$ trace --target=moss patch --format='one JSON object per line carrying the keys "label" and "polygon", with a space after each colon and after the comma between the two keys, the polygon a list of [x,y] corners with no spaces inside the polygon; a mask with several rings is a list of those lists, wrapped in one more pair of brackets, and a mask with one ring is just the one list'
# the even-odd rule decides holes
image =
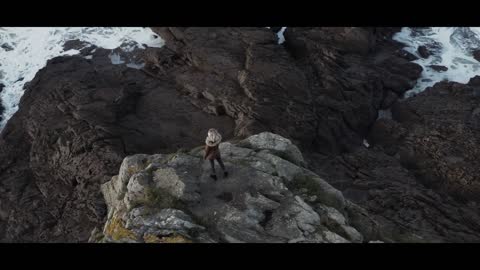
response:
{"label": "moss patch", "polygon": [[142,163],[142,166],[129,166],[127,169],[127,173],[131,176],[145,169],[145,168],[151,163],[146,161]]}
{"label": "moss patch", "polygon": [[345,200],[341,192],[335,189],[322,180],[318,176],[305,174],[300,174],[295,177],[290,183],[286,183],[288,188],[292,190],[296,195],[312,197],[315,196],[311,202],[316,203],[321,203],[327,206],[333,207],[342,213],[345,207]]}
{"label": "moss patch", "polygon": [[171,235],[173,236],[161,237],[160,239],[160,243],[192,243],[192,241],[191,240],[184,237],[185,236],[177,235]]}
{"label": "moss patch", "polygon": [[307,190],[306,191],[305,195],[312,196],[320,196],[323,194],[323,190],[320,184],[315,181],[311,176],[301,174],[296,176],[295,177],[290,183],[286,180],[287,186],[288,188],[294,191],[299,191],[303,189]]}
{"label": "moss patch", "polygon": [[124,222],[120,219],[114,216],[107,225],[107,226],[105,230],[105,234],[113,239],[113,240],[118,241],[123,239],[127,239],[136,240],[136,234],[131,231],[125,228]]}
{"label": "moss patch", "polygon": [[146,188],[145,191],[145,198],[139,202],[138,201],[137,207],[139,203],[149,208],[157,209],[170,208],[176,208],[180,206],[179,200],[163,190],[159,188]]}
{"label": "moss patch", "polygon": [[145,234],[143,238],[145,243],[160,243],[160,238],[152,234]]}
{"label": "moss patch", "polygon": [[181,235],[176,235],[176,234],[169,236],[163,236],[165,237],[158,236],[151,234],[145,234],[143,238],[146,244],[147,243],[191,243],[193,242],[189,239]]}

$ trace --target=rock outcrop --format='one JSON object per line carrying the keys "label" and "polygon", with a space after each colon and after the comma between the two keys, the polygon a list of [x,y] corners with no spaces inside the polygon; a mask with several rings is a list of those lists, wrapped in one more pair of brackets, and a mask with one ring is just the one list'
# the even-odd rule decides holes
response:
{"label": "rock outcrop", "polygon": [[417,50],[418,54],[423,58],[427,58],[430,57],[431,53],[426,46],[422,45],[423,46],[419,46]]}
{"label": "rock outcrop", "polygon": [[108,219],[101,234],[97,229],[92,235],[91,242],[152,242],[156,243],[175,242],[228,242],[232,243],[247,242],[325,242],[329,243],[377,240],[372,232],[376,226],[366,228],[355,225],[362,210],[344,198],[342,194],[313,172],[301,166],[304,160],[298,148],[287,139],[275,134],[264,132],[236,142],[224,142],[219,145],[226,167],[230,173],[228,178],[221,178],[217,181],[209,178],[210,170],[208,162],[203,160],[203,147],[197,147],[192,150],[168,154],[145,155],[141,154],[125,157],[118,174],[101,186],[108,208]]}
{"label": "rock outcrop", "polygon": [[480,242],[480,211],[479,204],[480,188],[479,179],[480,157],[478,149],[480,135],[479,131],[480,119],[480,77],[476,76],[467,84],[448,82],[440,82],[414,97],[401,101],[392,107],[392,119],[379,119],[374,125],[368,138],[371,148],[358,150],[325,162],[319,170],[323,171],[326,180],[344,193],[345,197],[364,207],[379,224],[384,235],[395,241],[432,242]]}
{"label": "rock outcrop", "polygon": [[440,65],[429,65],[428,67],[438,72],[444,72],[448,70],[448,67]]}
{"label": "rock outcrop", "polygon": [[480,62],[480,50],[476,50],[472,52],[472,56],[475,57],[473,58]]}

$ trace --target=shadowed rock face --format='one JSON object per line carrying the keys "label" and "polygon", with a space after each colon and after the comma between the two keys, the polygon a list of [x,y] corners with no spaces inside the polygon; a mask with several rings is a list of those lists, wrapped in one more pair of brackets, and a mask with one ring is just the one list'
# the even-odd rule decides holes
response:
{"label": "shadowed rock face", "polygon": [[332,243],[369,241],[354,227],[355,219],[350,220],[348,212],[357,212],[358,207],[346,200],[341,193],[311,171],[297,165],[303,163],[303,158],[298,148],[287,139],[271,133],[260,133],[237,143],[223,142],[219,146],[227,169],[230,173],[228,178],[221,178],[217,181],[209,178],[210,170],[208,162],[202,159],[202,149],[197,148],[187,152],[165,155],[136,155],[125,158],[119,172],[112,180],[101,186],[109,209],[108,219],[102,233],[93,235],[91,241],[108,242],[168,242],[174,240],[186,242],[326,242]]}
{"label": "shadowed rock face", "polygon": [[[401,162],[414,173],[421,182],[426,186],[435,190],[444,191],[458,200],[480,202],[480,153],[478,148],[480,136],[480,76],[476,76],[466,84],[441,82],[427,89],[413,99],[409,99],[394,106],[392,110],[393,119],[397,121],[405,131],[402,137],[396,138]],[[381,140],[379,144],[383,144]]]}
{"label": "shadowed rock face", "polygon": [[86,241],[93,227],[103,222],[105,215],[105,207],[98,186],[114,175],[125,155],[136,153],[150,153],[175,151],[181,147],[192,147],[202,143],[203,136],[211,126],[218,128],[226,138],[232,136],[234,124],[228,117],[210,115],[194,107],[178,93],[171,82],[151,78],[141,71],[111,64],[106,50],[97,49],[91,61],[78,56],[54,58],[46,65],[29,85],[21,101],[19,111],[12,117],[3,131],[0,141],[0,214],[0,231],[2,241]]}
{"label": "shadowed rock face", "polygon": [[[323,165],[326,180],[344,193],[345,197],[362,206],[383,226],[382,231],[397,241],[472,242],[480,241],[479,181],[480,156],[478,151],[479,127],[478,109],[480,105],[480,77],[476,76],[467,84],[440,82],[415,97],[400,102],[393,106],[392,113],[393,119],[380,119],[374,125],[368,139],[373,148],[359,150],[336,158]],[[402,235],[406,232],[411,232],[416,235],[413,239]]]}
{"label": "shadowed rock face", "polygon": [[403,167],[398,158],[387,155],[379,149],[375,147],[371,149],[360,149],[354,152],[340,156],[323,164],[322,173],[326,180],[343,193],[346,198],[363,207],[368,212],[370,217],[376,221],[384,238],[397,242],[478,242],[480,238],[480,221],[478,205],[459,202],[447,193],[427,187],[418,179],[413,172]]}
{"label": "shadowed rock face", "polygon": [[[158,51],[171,51],[159,53],[147,59],[152,72],[170,74],[182,90],[187,93],[193,102],[203,109],[220,105],[224,107],[226,114],[236,120],[236,135],[245,136],[262,131],[271,131],[291,138],[302,147],[327,153],[338,153],[360,144],[377,115],[377,111],[392,92],[400,94],[411,88],[421,71],[421,67],[402,58],[397,45],[385,41],[391,33],[374,29],[352,28],[286,28],[284,46],[277,44],[276,35],[267,29],[259,28],[172,28],[152,27],[165,41],[166,47]],[[173,65],[173,56],[185,62],[178,66]]]}
{"label": "shadowed rock face", "polygon": [[478,61],[480,61],[480,50],[476,50],[472,52],[473,57]]}
{"label": "shadowed rock face", "polygon": [[[0,120],[1,122],[3,118],[2,116],[5,109],[0,99]],[[0,93],[2,92],[4,87],[5,87],[1,82],[0,84]]]}

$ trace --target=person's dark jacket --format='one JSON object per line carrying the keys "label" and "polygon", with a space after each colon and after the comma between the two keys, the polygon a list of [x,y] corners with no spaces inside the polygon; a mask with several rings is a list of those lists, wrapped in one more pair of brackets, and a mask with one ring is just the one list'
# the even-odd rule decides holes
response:
{"label": "person's dark jacket", "polygon": [[215,146],[210,146],[206,145],[205,148],[205,150],[204,159],[213,160],[214,160],[221,157],[220,156],[219,146],[218,144]]}

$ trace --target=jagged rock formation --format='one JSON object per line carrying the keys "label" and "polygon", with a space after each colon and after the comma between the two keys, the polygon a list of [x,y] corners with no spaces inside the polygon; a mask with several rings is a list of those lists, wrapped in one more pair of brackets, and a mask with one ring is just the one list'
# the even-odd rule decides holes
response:
{"label": "jagged rock formation", "polygon": [[368,139],[372,148],[359,150],[328,161],[324,172],[329,183],[343,191],[345,197],[362,206],[378,221],[385,235],[389,234],[394,241],[457,242],[480,242],[480,214],[479,201],[480,197],[479,146],[480,77],[476,76],[467,84],[448,82],[440,82],[414,97],[398,103],[392,109],[392,119],[379,119],[373,127]]}
{"label": "jagged rock formation", "polygon": [[336,153],[358,146],[377,117],[378,110],[389,106],[403,93],[412,87],[422,70],[419,65],[409,62],[401,52],[400,46],[388,40],[394,31],[349,27],[286,28],[284,46],[278,45],[275,33],[261,28],[202,28],[152,27],[165,41],[165,46],[145,59],[149,64],[146,69],[158,74],[166,74],[177,83],[179,90],[188,94],[192,103],[205,111],[218,108],[236,121],[235,135],[246,136],[263,131],[269,131],[291,138],[300,146],[321,152]]}
{"label": "jagged rock formation", "polygon": [[[107,213],[100,191],[100,185],[111,178],[126,155],[142,152],[151,153],[175,151],[182,147],[193,147],[203,140],[197,136],[212,126],[218,127],[228,138],[233,132],[233,121],[224,116],[216,117],[197,109],[181,97],[170,82],[157,80],[148,76],[140,70],[112,64],[108,56],[110,51],[92,47],[82,55],[70,57],[60,57],[50,60],[29,84],[21,100],[19,110],[9,121],[0,136],[0,240],[8,242],[86,242],[94,225],[102,224]],[[89,53],[94,56],[90,60],[82,57]]]}
{"label": "jagged rock formation", "polygon": [[164,155],[160,154],[152,155],[137,154],[124,159],[119,172],[112,180],[102,185],[102,190],[108,205],[108,218],[102,233],[94,233],[90,241],[111,242],[263,242],[359,242],[371,240],[376,226],[372,226],[365,231],[366,237],[359,232],[366,229],[361,225],[355,229],[355,225],[361,212],[359,207],[346,200],[343,195],[314,173],[301,166],[304,161],[299,149],[288,140],[278,135],[265,132],[237,142],[222,142],[220,148],[225,164],[230,173],[229,177],[215,181],[209,177],[210,171],[209,164],[202,159],[203,147],[198,147],[193,150]]}

